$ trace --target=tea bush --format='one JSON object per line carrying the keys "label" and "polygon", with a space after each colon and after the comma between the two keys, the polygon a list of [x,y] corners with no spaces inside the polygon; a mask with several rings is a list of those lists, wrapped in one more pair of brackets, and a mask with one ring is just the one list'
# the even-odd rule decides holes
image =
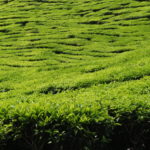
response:
{"label": "tea bush", "polygon": [[123,0],[93,0],[25,0],[1,0],[0,3],[0,100],[0,150],[69,150],[150,150],[150,100],[150,45],[150,30],[149,26],[150,22],[150,5],[149,1]]}

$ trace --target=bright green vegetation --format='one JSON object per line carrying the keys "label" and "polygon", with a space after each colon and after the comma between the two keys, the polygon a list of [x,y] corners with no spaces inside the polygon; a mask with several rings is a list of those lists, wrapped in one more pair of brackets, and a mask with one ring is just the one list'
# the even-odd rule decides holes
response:
{"label": "bright green vegetation", "polygon": [[1,0],[0,3],[0,149],[5,150],[89,150],[150,150],[150,130],[150,1],[134,0]]}

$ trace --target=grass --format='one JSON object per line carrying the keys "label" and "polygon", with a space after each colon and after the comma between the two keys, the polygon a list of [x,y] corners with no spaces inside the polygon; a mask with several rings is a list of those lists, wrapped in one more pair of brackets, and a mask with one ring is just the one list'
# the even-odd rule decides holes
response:
{"label": "grass", "polygon": [[[41,1],[35,0],[1,0],[0,3],[0,94],[1,118],[2,126],[13,124],[10,118],[15,118],[14,115],[18,112],[25,117],[26,115],[25,111],[29,112],[28,117],[32,118],[32,114],[41,114],[51,111],[50,114],[54,111],[56,113],[54,108],[58,109],[57,116],[62,117],[71,112],[74,112],[69,116],[68,120],[75,122],[76,126],[81,123],[90,122],[93,117],[91,113],[95,112],[95,120],[101,120],[105,115],[107,119],[110,117],[106,112],[107,107],[123,109],[126,112],[133,112],[134,108],[140,103],[144,110],[144,106],[149,108],[150,104],[150,50],[149,39],[150,30],[149,26],[150,20],[150,1],[126,0],[127,1],[118,0],[45,0]],[[137,150],[137,145],[132,144],[125,148],[133,148]],[[89,112],[90,115],[79,115],[85,111]],[[104,108],[99,108],[99,103],[104,103]],[[138,148],[141,150],[150,148],[145,146]],[[146,110],[145,115],[150,114],[150,110]],[[54,147],[52,149],[61,149],[61,147]],[[95,147],[88,149],[99,149]],[[31,146],[32,150],[36,149]],[[76,120],[72,120],[76,116]],[[18,133],[14,132],[15,136]],[[4,110],[5,114],[1,112]],[[87,150],[85,146],[83,149]],[[97,117],[100,115],[102,118]]]}

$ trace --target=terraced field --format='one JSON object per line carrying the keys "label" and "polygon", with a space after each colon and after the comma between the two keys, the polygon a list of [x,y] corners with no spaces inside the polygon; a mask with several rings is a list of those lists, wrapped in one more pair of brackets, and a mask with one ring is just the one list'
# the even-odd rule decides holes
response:
{"label": "terraced field", "polygon": [[138,0],[1,0],[0,3],[0,149],[5,150],[12,150],[13,146],[17,150],[45,150],[49,149],[56,150],[150,150],[150,130],[150,1]]}

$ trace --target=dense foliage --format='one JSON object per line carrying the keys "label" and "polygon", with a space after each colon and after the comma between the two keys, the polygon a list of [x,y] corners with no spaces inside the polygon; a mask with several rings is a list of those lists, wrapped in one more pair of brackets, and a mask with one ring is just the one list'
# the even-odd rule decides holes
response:
{"label": "dense foliage", "polygon": [[150,150],[150,44],[150,30],[149,26],[150,22],[150,2],[146,0],[49,0],[1,0],[0,3],[0,103],[0,150],[71,150]]}

